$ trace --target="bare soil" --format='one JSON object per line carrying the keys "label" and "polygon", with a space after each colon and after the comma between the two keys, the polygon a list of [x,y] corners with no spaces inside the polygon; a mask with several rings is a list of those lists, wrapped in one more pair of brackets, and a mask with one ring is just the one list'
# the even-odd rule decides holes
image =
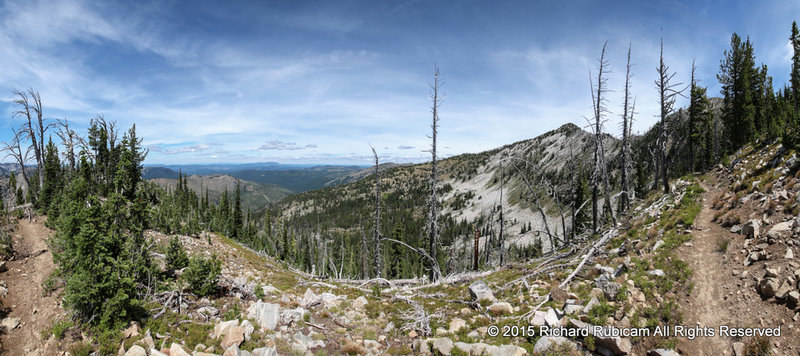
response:
{"label": "bare soil", "polygon": [[[706,326],[714,329],[715,336],[711,337],[681,338],[677,348],[680,353],[686,355],[734,355],[733,344],[736,342],[751,343],[753,338],[735,338],[719,335],[719,326],[772,328],[781,326],[781,336],[768,338],[774,355],[797,355],[800,348],[800,333],[797,329],[797,322],[792,321],[796,311],[773,299],[762,299],[756,288],[758,279],[763,275],[764,264],[758,263],[745,268],[743,264],[745,256],[741,251],[744,245],[744,236],[733,233],[713,221],[715,210],[711,208],[712,203],[727,190],[725,186],[712,186],[704,184],[704,189],[708,190],[703,199],[703,207],[696,219],[691,246],[680,246],[679,253],[689,265],[693,272],[692,279],[694,287],[690,296],[681,303],[685,326]],[[728,240],[728,246],[723,253],[720,247],[722,240]],[[747,276],[741,275],[747,270]],[[785,263],[781,261],[772,264]]]}
{"label": "bare soil", "polygon": [[63,316],[63,310],[58,299],[54,294],[43,295],[42,283],[56,269],[46,242],[47,238],[54,232],[44,226],[41,216],[38,221],[34,220],[30,222],[26,219],[19,220],[13,241],[14,258],[6,263],[7,270],[0,274],[0,279],[6,282],[9,293],[3,300],[3,313],[7,317],[20,319],[20,325],[12,330],[7,330],[0,335],[3,354],[14,355],[59,355],[59,343],[53,338],[42,340],[42,331],[49,329],[55,319]]}

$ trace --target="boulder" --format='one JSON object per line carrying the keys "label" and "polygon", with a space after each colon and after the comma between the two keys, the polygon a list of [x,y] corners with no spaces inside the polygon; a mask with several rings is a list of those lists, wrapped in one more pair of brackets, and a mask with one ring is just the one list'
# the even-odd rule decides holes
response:
{"label": "boulder", "polygon": [[153,348],[151,348],[150,352],[150,356],[169,356],[169,355]]}
{"label": "boulder", "polygon": [[290,325],[297,322],[302,320],[304,316],[307,312],[307,310],[301,307],[297,307],[293,309],[284,309],[280,314],[280,320],[282,324],[286,325]]}
{"label": "boulder", "polygon": [[179,344],[173,342],[170,347],[169,350],[169,355],[172,356],[190,356],[190,354]]}
{"label": "boulder", "polygon": [[587,304],[584,308],[583,311],[584,314],[588,314],[591,309],[600,302],[598,300],[596,297],[593,297]]}
{"label": "boulder", "polygon": [[777,278],[780,271],[780,269],[778,268],[765,268],[765,278]]}
{"label": "boulder", "polygon": [[649,351],[646,356],[680,356],[680,355],[677,351],[670,349],[656,349]]}
{"label": "boulder", "polygon": [[489,301],[494,301],[495,299],[491,290],[485,282],[480,280],[472,283],[469,288],[470,295],[473,301],[480,302],[484,300]]}
{"label": "boulder", "polygon": [[569,297],[569,293],[567,292],[563,289],[559,287],[554,287],[556,288],[552,289],[550,293],[551,299],[558,303],[564,303]]}
{"label": "boulder", "polygon": [[569,304],[564,307],[564,313],[567,315],[571,315],[582,312],[584,308],[584,306],[583,305]]}
{"label": "boulder", "polygon": [[244,336],[246,341],[249,341],[253,332],[255,331],[255,327],[249,320],[245,320],[241,322],[240,326],[243,328],[244,332]]}
{"label": "boulder", "polygon": [[256,301],[250,305],[250,306],[247,310],[247,317],[256,321],[260,326],[262,328],[269,330],[274,330],[278,323],[280,318],[280,306],[277,304],[267,303],[260,301]]}
{"label": "boulder", "polygon": [[447,356],[451,355],[452,350],[454,346],[453,341],[446,337],[442,337],[433,340],[432,346],[434,352],[442,355]]}
{"label": "boulder", "polygon": [[521,356],[529,354],[525,349],[518,346],[512,345],[503,345],[496,348],[497,352],[489,352],[488,355],[491,356]]}
{"label": "boulder", "polygon": [[251,352],[252,356],[278,356],[278,354],[275,348],[273,347],[263,347],[255,349]]}
{"label": "boulder", "polygon": [[363,296],[360,296],[353,301],[352,306],[357,309],[363,309],[368,303],[367,299]]}
{"label": "boulder", "polygon": [[531,325],[538,326],[544,326],[546,323],[546,319],[547,313],[539,310],[540,311],[536,311],[530,321]]}
{"label": "boulder", "polygon": [[575,344],[567,338],[561,337],[541,336],[534,346],[534,353],[542,354],[546,351],[559,345],[566,345],[572,350],[576,350]]}
{"label": "boulder", "polygon": [[449,331],[454,334],[458,333],[461,329],[466,327],[466,321],[462,319],[456,317],[451,320],[449,324]]}
{"label": "boulder", "polygon": [[787,301],[796,305],[800,302],[800,292],[794,290],[787,293]]}
{"label": "boulder", "polygon": [[242,356],[242,353],[240,349],[239,351],[238,345],[232,345],[228,347],[227,347],[222,355],[223,356]]}
{"label": "boulder", "polygon": [[744,356],[745,354],[745,346],[744,342],[734,342],[732,345],[734,356]]}
{"label": "boulder", "polygon": [[648,275],[652,276],[661,277],[665,276],[665,273],[660,269],[656,269],[654,270],[648,271]]}
{"label": "boulder", "polygon": [[134,345],[126,352],[125,352],[124,356],[147,356],[147,353],[145,349],[138,345]]}
{"label": "boulder", "polygon": [[488,307],[488,311],[494,315],[502,315],[509,314],[513,312],[513,308],[509,303],[505,302],[497,302]]}
{"label": "boulder", "polygon": [[792,227],[793,221],[788,221],[776,224],[771,228],[767,234],[768,237],[772,239],[776,239],[789,237],[792,233]]}
{"label": "boulder", "polygon": [[601,346],[609,350],[616,355],[629,355],[632,349],[632,345],[629,339],[621,337],[607,336],[612,332],[602,333],[595,333],[595,328],[588,324],[574,319],[570,319],[570,324],[579,329],[584,329],[588,330],[590,335],[594,336],[596,345]]}
{"label": "boulder", "polygon": [[662,240],[658,240],[653,247],[652,251],[655,251],[659,248],[664,245],[665,242]]}
{"label": "boulder", "polygon": [[138,323],[136,322],[131,322],[131,324],[128,328],[123,331],[123,335],[125,339],[127,339],[133,337],[139,336],[141,330]]}
{"label": "boulder", "polygon": [[244,333],[244,328],[240,326],[232,326],[226,330],[224,337],[220,344],[221,347],[226,350],[232,346],[238,346],[245,340]]}
{"label": "boulder", "polygon": [[308,287],[303,296],[303,298],[301,304],[306,305],[304,306],[309,306],[316,303],[320,301],[320,298],[309,288]]}
{"label": "boulder", "polygon": [[561,319],[557,312],[552,308],[549,308],[546,313],[545,317],[545,321],[547,325],[551,327],[558,326],[560,325],[560,319]]}
{"label": "boulder", "polygon": [[227,330],[234,326],[238,326],[238,320],[229,320],[231,321],[227,321],[219,322],[219,323],[215,325],[213,332],[213,337],[218,339],[222,337],[226,334]]}
{"label": "boulder", "polygon": [[613,282],[609,282],[604,284],[601,288],[602,289],[604,294],[608,300],[615,300],[617,294],[621,288],[622,287],[619,283]]}
{"label": "boulder", "polygon": [[783,282],[775,293],[775,297],[779,299],[785,299],[790,291],[792,291],[792,287],[788,281],[784,280]]}
{"label": "boulder", "polygon": [[759,281],[759,291],[761,295],[768,298],[774,296],[777,291],[779,287],[778,280],[772,277],[768,277]]}
{"label": "boulder", "polygon": [[338,305],[341,301],[342,301],[343,297],[337,296],[334,294],[327,292],[325,292],[320,295],[320,298],[323,305],[327,308]]}
{"label": "boulder", "polygon": [[794,259],[793,251],[792,248],[787,248],[786,252],[784,256],[784,259]]}
{"label": "boulder", "polygon": [[0,327],[4,329],[6,333],[7,332],[14,329],[18,326],[20,325],[20,320],[19,318],[15,318],[7,317],[0,321]]}
{"label": "boulder", "polygon": [[741,231],[744,236],[749,239],[752,238],[756,238],[760,236],[759,228],[760,230],[760,225],[759,221],[755,219],[752,219],[747,222],[743,226]]}

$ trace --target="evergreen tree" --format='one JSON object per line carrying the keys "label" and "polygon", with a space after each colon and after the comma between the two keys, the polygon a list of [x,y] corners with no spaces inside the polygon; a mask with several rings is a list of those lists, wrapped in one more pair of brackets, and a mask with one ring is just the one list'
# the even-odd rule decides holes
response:
{"label": "evergreen tree", "polygon": [[756,106],[754,98],[757,94],[755,83],[757,79],[758,72],[755,66],[754,49],[748,38],[743,42],[735,32],[731,39],[731,49],[725,51],[725,58],[721,61],[720,72],[717,77],[722,86],[721,93],[724,99],[723,112],[723,122],[726,129],[726,152],[731,152],[754,139],[757,134],[755,123],[756,117]]}
{"label": "evergreen tree", "polygon": [[39,208],[46,211],[50,208],[50,204],[59,190],[61,185],[61,167],[57,148],[50,138],[45,150],[44,167],[44,177],[42,189],[39,191],[40,196],[37,202],[39,204]]}
{"label": "evergreen tree", "polygon": [[174,236],[170,239],[166,255],[166,260],[167,266],[171,269],[176,270],[181,269],[187,266],[189,261],[187,254],[178,236]]}
{"label": "evergreen tree", "polygon": [[711,164],[711,139],[713,134],[711,125],[713,116],[710,110],[710,103],[706,94],[707,88],[698,86],[694,76],[695,69],[693,64],[689,107],[688,111],[689,135],[691,170],[702,169]]}
{"label": "evergreen tree", "polygon": [[17,194],[17,184],[15,172],[11,172],[9,179],[8,188],[9,193],[10,192],[11,196],[15,196],[16,201],[18,202],[20,198],[19,199],[19,194]]}
{"label": "evergreen tree", "polygon": [[785,100],[780,101],[775,105],[779,112],[783,113],[782,117],[787,127],[783,131],[783,141],[784,145],[794,148],[800,147],[800,35],[796,21],[792,25],[790,40],[793,50],[792,63],[790,77],[790,86],[781,97]]}
{"label": "evergreen tree", "polygon": [[233,238],[240,238],[243,224],[243,219],[242,214],[240,192],[241,189],[239,180],[237,178],[235,195],[233,208],[231,221],[230,236]]}

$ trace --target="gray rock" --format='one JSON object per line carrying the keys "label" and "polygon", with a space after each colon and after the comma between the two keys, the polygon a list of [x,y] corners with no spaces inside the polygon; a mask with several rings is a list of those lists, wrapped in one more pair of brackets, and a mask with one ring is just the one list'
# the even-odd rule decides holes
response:
{"label": "gray rock", "polygon": [[774,296],[777,291],[779,287],[777,279],[769,277],[762,279],[759,283],[759,291],[762,295],[766,297],[770,297]]}
{"label": "gray rock", "polygon": [[787,248],[787,250],[784,256],[784,259],[794,259],[794,257],[793,250],[791,248]]}
{"label": "gray rock", "polygon": [[665,242],[662,240],[658,240],[653,247],[652,251],[655,251],[659,248],[664,245]]}
{"label": "gray rock", "polygon": [[576,350],[575,344],[567,338],[559,337],[541,336],[534,346],[534,353],[543,353],[549,349],[558,345],[569,345],[571,350]]}
{"label": "gray rock", "polygon": [[648,272],[648,275],[659,277],[661,277],[665,276],[665,273],[660,269],[656,269]]}
{"label": "gray rock", "polygon": [[737,233],[741,232],[742,228],[740,225],[734,225],[730,228],[730,232],[733,233]]}
{"label": "gray rock", "polygon": [[581,305],[569,304],[564,307],[564,313],[567,315],[571,315],[582,312],[585,306]]}
{"label": "gray rock", "polygon": [[173,342],[170,347],[169,350],[169,355],[172,356],[190,356],[190,354],[184,349],[182,345]]}
{"label": "gray rock", "polygon": [[780,271],[780,269],[778,268],[765,268],[765,277],[768,278],[777,278]]}
{"label": "gray rock", "polygon": [[557,312],[552,308],[549,308],[546,313],[545,317],[545,321],[547,325],[551,327],[558,326],[560,325],[560,319],[561,319]]}
{"label": "gray rock", "polygon": [[655,349],[650,351],[646,354],[649,356],[680,356],[680,354],[674,350],[670,349]]}
{"label": "gray rock", "polygon": [[784,281],[775,293],[775,297],[779,299],[785,299],[790,291],[792,290],[792,286],[790,284],[787,280],[784,280]]}
{"label": "gray rock", "polygon": [[587,304],[584,308],[583,311],[584,314],[588,314],[591,309],[600,302],[598,300],[596,297],[593,297]]}
{"label": "gray rock", "polygon": [[473,344],[468,344],[464,342],[455,342],[453,346],[461,352],[468,355],[472,355],[473,353],[472,351],[474,348]]}
{"label": "gray rock", "polygon": [[150,356],[170,356],[168,355],[163,353],[158,350],[154,349],[156,348],[151,348],[150,352]]}
{"label": "gray rock", "polygon": [[147,353],[145,349],[138,345],[134,345],[126,352],[125,352],[124,356],[147,356]]}
{"label": "gray rock", "polygon": [[321,340],[315,340],[310,334],[306,335],[298,331],[294,335],[294,341],[302,345],[305,350],[309,350],[322,347],[325,347],[325,343]]}
{"label": "gray rock", "polygon": [[361,309],[368,304],[368,303],[367,299],[363,296],[361,296],[354,300],[352,306],[357,309]]}
{"label": "gray rock", "polygon": [[489,352],[488,355],[491,356],[520,356],[527,355],[527,351],[523,348],[513,345],[504,345],[496,347],[497,352]]}
{"label": "gray rock", "polygon": [[788,221],[776,224],[771,228],[767,234],[768,237],[773,239],[786,238],[792,234],[792,227],[793,221]]}
{"label": "gray rock", "polygon": [[320,298],[309,288],[308,287],[303,296],[302,302],[301,303],[306,306],[309,306],[316,303],[320,301]]}
{"label": "gray rock", "polygon": [[743,235],[745,235],[747,239],[753,238],[757,238],[760,234],[759,229],[760,231],[760,225],[759,221],[755,219],[752,219],[747,222],[743,226],[741,231]]}
{"label": "gray rock", "polygon": [[474,281],[469,287],[470,295],[473,301],[477,301],[479,302],[485,300],[490,301],[494,301],[495,299],[491,290],[488,286],[484,281]]}
{"label": "gray rock", "polygon": [[303,319],[304,316],[307,312],[307,310],[301,307],[297,307],[294,309],[284,309],[280,314],[280,320],[282,324],[286,325],[290,325],[299,321]]}
{"label": "gray rock", "polygon": [[732,345],[733,350],[735,356],[744,356],[745,354],[745,344],[742,342],[734,342]]}
{"label": "gray rock", "polygon": [[445,337],[434,339],[432,345],[434,352],[437,352],[442,355],[447,356],[451,355],[452,350],[454,346],[453,341]]}
{"label": "gray rock", "polygon": [[0,327],[4,328],[6,332],[7,332],[14,329],[20,325],[20,320],[19,318],[15,318],[7,317],[0,321]]}
{"label": "gray rock", "polygon": [[800,292],[799,292],[795,290],[788,293],[787,294],[787,301],[796,305],[800,302]]}
{"label": "gray rock", "polygon": [[603,292],[607,299],[611,300],[615,299],[617,294],[622,286],[618,283],[614,282],[609,282],[604,284],[601,288]]}
{"label": "gray rock", "polygon": [[277,304],[267,303],[260,301],[256,301],[250,305],[250,306],[247,310],[247,317],[254,320],[263,328],[269,330],[274,330],[280,319],[280,306]]}
{"label": "gray rock", "polygon": [[487,308],[489,312],[493,314],[494,315],[501,315],[510,314],[514,311],[512,307],[509,303],[505,302],[496,302]]}
{"label": "gray rock", "polygon": [[535,312],[530,322],[532,325],[539,326],[544,326],[546,323],[546,319],[547,313],[539,310]]}
{"label": "gray rock", "polygon": [[275,348],[273,347],[261,347],[263,348],[258,348],[253,350],[252,352],[252,356],[278,356],[278,354]]}
{"label": "gray rock", "polygon": [[226,334],[227,330],[233,327],[238,325],[238,320],[229,320],[231,321],[227,321],[219,322],[219,323],[215,325],[213,332],[214,338],[220,338]]}
{"label": "gray rock", "polygon": [[596,340],[596,345],[601,346],[610,350],[616,355],[626,355],[630,353],[632,348],[632,345],[629,339],[620,337],[614,337],[605,335],[611,333],[602,334],[594,333],[595,329],[588,324],[574,319],[569,319],[570,323],[577,328],[581,329],[586,328],[592,336],[594,336]]}

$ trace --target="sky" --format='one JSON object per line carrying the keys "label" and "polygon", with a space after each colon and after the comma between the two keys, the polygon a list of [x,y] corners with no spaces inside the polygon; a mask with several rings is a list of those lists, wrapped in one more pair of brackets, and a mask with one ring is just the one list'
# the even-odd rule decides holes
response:
{"label": "sky", "polygon": [[606,131],[619,137],[627,47],[632,46],[633,86],[637,112],[634,131],[643,132],[656,122],[658,104],[655,86],[659,41],[663,38],[665,63],[676,73],[675,81],[688,84],[692,60],[696,61],[696,77],[712,96],[720,95],[716,74],[732,33],[749,36],[754,45],[757,63],[767,64],[777,89],[787,82],[792,54],[788,39],[792,21],[800,18],[800,1],[546,1],[198,1],[0,1],[0,141],[7,141],[22,121],[14,116],[13,91],[32,88],[40,93],[46,119],[66,119],[83,134],[91,118],[101,115],[127,130],[133,123],[149,152],[145,164],[180,164],[268,162],[315,164],[371,164],[373,145],[383,162],[409,163],[429,160],[431,112],[430,85],[436,65],[440,69],[445,99],[440,107],[439,156],[482,151],[537,136],[571,122],[587,128],[586,116],[592,116],[589,76],[596,73],[597,59],[605,41],[610,65]]}

